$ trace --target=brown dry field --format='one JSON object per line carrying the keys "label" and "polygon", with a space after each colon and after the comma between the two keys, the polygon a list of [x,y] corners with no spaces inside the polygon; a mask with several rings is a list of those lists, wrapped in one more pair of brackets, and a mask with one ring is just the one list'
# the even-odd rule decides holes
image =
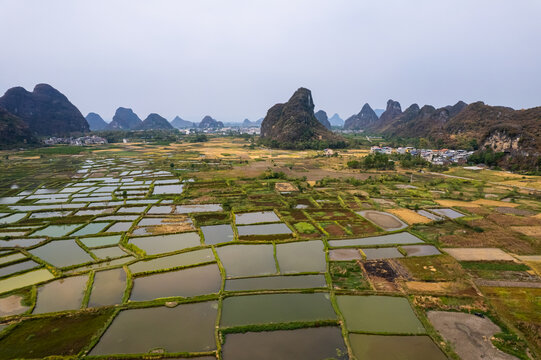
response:
{"label": "brown dry field", "polygon": [[515,259],[511,256],[500,249],[496,248],[445,248],[444,251],[445,251],[459,261],[514,261]]}
{"label": "brown dry field", "polygon": [[433,220],[431,220],[419,214],[412,210],[403,208],[398,208],[400,209],[391,209],[385,210],[388,212],[393,214],[397,216],[407,223],[410,224],[429,223]]}

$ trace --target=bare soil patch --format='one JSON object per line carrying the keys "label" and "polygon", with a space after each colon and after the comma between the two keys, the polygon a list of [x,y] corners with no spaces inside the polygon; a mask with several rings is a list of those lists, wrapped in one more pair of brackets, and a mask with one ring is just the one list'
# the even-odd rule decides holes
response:
{"label": "bare soil patch", "polygon": [[442,336],[453,345],[455,352],[464,360],[492,359],[493,360],[516,360],[517,358],[499,350],[492,344],[491,339],[493,335],[501,331],[499,327],[493,323],[490,319],[470,314],[454,312],[430,311],[427,315],[431,323]]}
{"label": "bare soil patch", "polygon": [[500,249],[496,248],[446,248],[445,251],[459,261],[514,261],[515,259],[510,255]]}

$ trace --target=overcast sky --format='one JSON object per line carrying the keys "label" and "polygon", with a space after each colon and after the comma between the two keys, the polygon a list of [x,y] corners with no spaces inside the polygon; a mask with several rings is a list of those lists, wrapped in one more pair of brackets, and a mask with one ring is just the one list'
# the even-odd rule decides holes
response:
{"label": "overcast sky", "polygon": [[412,103],[442,106],[462,100],[469,102],[481,100],[489,104],[523,108],[541,105],[541,0],[373,0],[297,0],[239,1],[227,0],[153,1],[0,0],[0,94],[16,85],[30,90],[38,83],[48,83],[64,93],[84,114],[94,110],[109,122],[118,106],[131,107],[143,119],[153,111],[171,120],[175,115],[198,122],[206,113],[221,121],[242,121],[245,117],[254,120],[265,115],[268,108],[278,102],[285,102],[297,88],[303,86],[311,89],[317,109],[325,109],[330,116],[336,112],[344,118],[358,112],[366,101],[374,108],[383,108],[389,98],[399,101],[404,109]]}

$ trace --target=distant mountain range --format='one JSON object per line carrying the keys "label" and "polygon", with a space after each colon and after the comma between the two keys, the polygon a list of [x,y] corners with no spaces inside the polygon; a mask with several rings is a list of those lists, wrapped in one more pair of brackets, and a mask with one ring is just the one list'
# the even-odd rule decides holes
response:
{"label": "distant mountain range", "polygon": [[[360,112],[349,117],[344,123],[344,129],[365,131],[366,133],[405,138],[424,138],[438,146],[455,147],[489,147],[497,151],[516,151],[537,156],[541,153],[541,107],[520,110],[499,106],[490,106],[480,102],[470,104],[460,101],[453,105],[437,108],[430,105],[420,106],[413,104],[403,111],[398,101],[389,100],[384,111],[373,110],[369,104],[364,104]],[[101,116],[90,112],[85,119],[79,110],[60,92],[47,84],[37,84],[31,93],[20,87],[10,88],[0,99],[0,146],[6,146],[34,142],[38,136],[60,136],[85,133],[91,130],[142,130],[153,129],[170,130],[175,128],[221,129],[224,123],[206,115],[199,124],[187,121],[177,116],[170,123],[163,117],[155,113],[150,114],[143,122],[131,108],[118,107],[110,124],[106,123]],[[287,102],[272,106],[263,120],[252,121],[245,119],[243,123],[226,123],[225,126],[261,126],[261,139],[274,144],[289,146],[296,143],[311,146],[316,143],[343,144],[343,138],[329,130],[331,126],[340,126],[343,121],[337,113],[329,119],[323,109],[314,114],[314,104],[310,90],[300,87]]]}
{"label": "distant mountain range", "polygon": [[98,114],[93,112],[89,112],[86,117],[86,121],[88,122],[90,130],[92,131],[103,130],[108,126],[108,123],[104,121],[102,117]]}
{"label": "distant mountain range", "polygon": [[81,133],[90,131],[87,121],[81,113],[68,99],[68,98],[48,84],[37,84],[31,93],[20,87],[15,87],[7,90],[4,96],[0,97],[0,107],[22,120],[28,127],[31,132],[37,135],[44,136],[56,135],[58,136],[73,133]]}
{"label": "distant mountain range", "polygon": [[331,124],[328,119],[327,114],[325,111],[321,110],[318,110],[314,115],[319,122],[328,129],[331,129]]}
{"label": "distant mountain range", "polygon": [[183,119],[178,116],[177,116],[171,121],[171,125],[175,128],[180,129],[192,128],[196,127],[196,123],[195,125],[194,123]]}
{"label": "distant mountain range", "polygon": [[329,122],[330,122],[332,126],[342,127],[344,125],[344,121],[336,112],[330,119],[329,117]]}

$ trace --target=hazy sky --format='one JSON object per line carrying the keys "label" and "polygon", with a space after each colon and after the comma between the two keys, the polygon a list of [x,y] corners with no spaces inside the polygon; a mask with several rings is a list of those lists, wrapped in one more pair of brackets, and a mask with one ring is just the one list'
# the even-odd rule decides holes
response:
{"label": "hazy sky", "polygon": [[36,83],[49,83],[65,94],[85,114],[93,110],[109,120],[118,106],[131,107],[143,119],[152,111],[170,119],[176,115],[197,122],[207,113],[221,121],[241,121],[245,118],[255,119],[265,115],[268,108],[278,102],[285,102],[299,86],[311,89],[317,109],[325,109],[330,116],[336,111],[344,118],[359,111],[366,101],[374,108],[383,108],[389,98],[399,101],[403,109],[412,103],[442,106],[461,100],[468,102],[482,100],[490,104],[521,108],[541,105],[541,0],[407,0],[385,1],[336,0],[160,1],[0,0],[0,94],[12,86],[22,86],[31,91]]}

